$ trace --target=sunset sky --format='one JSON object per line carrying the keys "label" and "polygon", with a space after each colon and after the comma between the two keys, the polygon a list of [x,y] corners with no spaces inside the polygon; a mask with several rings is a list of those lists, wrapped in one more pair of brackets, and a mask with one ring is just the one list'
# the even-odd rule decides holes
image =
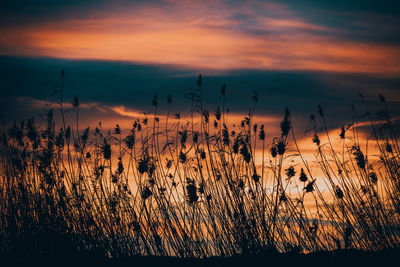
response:
{"label": "sunset sky", "polygon": [[269,118],[280,117],[284,107],[288,106],[300,121],[315,111],[318,104],[325,108],[334,128],[350,120],[352,103],[362,109],[358,93],[362,93],[374,108],[379,94],[385,95],[394,117],[400,115],[400,4],[396,1],[325,1],[321,0],[243,1],[179,1],[175,0],[153,1],[2,1],[0,9],[0,77],[1,85],[0,114],[7,119],[22,119],[40,113],[46,101],[52,100],[51,93],[61,70],[65,68],[65,98],[67,102],[77,95],[84,106],[83,120],[130,121],[134,115],[151,110],[151,98],[156,92],[162,101],[168,93],[173,96],[176,109],[184,107],[188,100],[187,95],[196,84],[196,77],[200,72],[204,77],[204,89],[211,110],[223,83],[227,84],[228,104],[233,112],[245,114],[251,104],[251,93],[256,90],[260,96],[258,113]]}

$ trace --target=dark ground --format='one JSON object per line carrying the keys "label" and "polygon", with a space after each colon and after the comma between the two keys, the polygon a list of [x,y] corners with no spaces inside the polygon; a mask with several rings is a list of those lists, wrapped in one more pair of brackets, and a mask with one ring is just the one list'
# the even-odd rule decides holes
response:
{"label": "dark ground", "polygon": [[301,254],[280,254],[276,252],[265,252],[255,255],[240,255],[227,258],[215,257],[203,259],[183,259],[172,257],[152,257],[134,256],[126,258],[114,259],[109,259],[96,255],[88,255],[84,257],[76,258],[72,256],[68,257],[58,256],[60,257],[29,257],[23,258],[1,259],[0,266],[69,266],[73,267],[78,266],[166,266],[180,267],[182,266],[199,267],[209,267],[213,266],[217,267],[255,266],[259,267],[264,266],[321,266],[325,267],[360,266],[374,266],[378,267],[389,264],[393,266],[400,266],[400,248],[376,252],[368,252],[356,250],[339,250],[331,252],[319,252],[305,255]]}

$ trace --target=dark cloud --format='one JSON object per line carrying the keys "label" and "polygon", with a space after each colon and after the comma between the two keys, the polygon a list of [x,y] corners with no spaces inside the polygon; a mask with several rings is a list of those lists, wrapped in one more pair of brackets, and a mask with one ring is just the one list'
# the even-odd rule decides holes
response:
{"label": "dark cloud", "polygon": [[276,2],[287,5],[295,14],[311,22],[338,30],[337,32],[327,32],[326,34],[350,40],[379,43],[400,44],[400,2],[391,0],[387,1],[363,0],[356,0],[352,1],[342,0],[335,1],[313,0],[285,0]]}
{"label": "dark cloud", "polygon": [[371,0],[351,0],[353,1],[343,0],[330,1],[320,0],[297,0],[295,1],[285,0],[281,2],[283,2],[294,5],[299,8],[302,6],[308,6],[326,9],[352,11],[365,11],[377,13],[393,14],[397,14],[400,10],[400,3],[396,0],[385,0],[381,1]]}
{"label": "dark cloud", "polygon": [[[122,0],[118,1],[96,0],[87,0],[83,1],[75,0],[64,1],[42,0],[33,1],[27,0],[21,1],[5,0],[1,2],[0,13],[0,25],[7,26],[23,26],[27,24],[47,22],[51,21],[55,23],[66,19],[71,19],[88,18],[97,11],[110,12],[116,11],[122,9],[149,4],[149,2],[144,0]],[[161,7],[166,5],[165,1],[157,0],[150,3],[153,5],[157,4]]]}
{"label": "dark cloud", "polygon": [[[24,114],[30,114],[25,107],[18,106],[20,102],[12,103],[13,99],[24,97],[43,100],[56,99],[52,94],[52,89],[56,83],[61,69],[65,68],[65,80],[64,99],[69,102],[74,96],[78,96],[82,103],[96,102],[100,105],[123,105],[128,108],[145,111],[151,111],[151,98],[155,92],[159,95],[161,112],[167,107],[165,99],[168,93],[173,96],[174,110],[186,111],[190,108],[189,92],[196,87],[196,81],[197,71],[189,69],[183,69],[176,66],[161,66],[139,65],[123,62],[97,61],[80,61],[42,58],[0,57],[0,65],[2,96],[9,105],[0,107],[0,113],[18,117]],[[257,108],[258,114],[275,115],[281,114],[285,106],[289,107],[296,116],[305,118],[316,111],[317,105],[322,105],[331,116],[333,125],[338,125],[351,119],[351,104],[359,104],[360,110],[363,109],[358,95],[359,91],[364,94],[373,107],[378,104],[378,96],[381,92],[386,95],[392,111],[395,116],[400,114],[399,105],[400,97],[398,90],[400,83],[400,78],[392,78],[374,77],[363,75],[316,72],[248,71],[235,71],[222,74],[217,74],[203,70],[204,97],[209,109],[213,110],[219,101],[220,87],[225,82],[227,86],[227,104],[233,112],[239,112],[245,114],[253,104],[251,97],[253,91],[258,92],[260,98]]]}
{"label": "dark cloud", "polygon": [[[345,0],[332,1],[316,0],[282,0],[278,1],[269,1],[287,6],[292,12],[301,18],[317,25],[330,27],[338,32],[326,32],[325,34],[339,37],[351,40],[398,44],[400,40],[400,1],[355,0],[351,1]],[[160,0],[156,1],[132,0],[109,1],[101,0],[94,0],[80,1],[76,0],[64,1],[41,0],[35,1],[14,1],[6,0],[1,3],[0,14],[0,26],[24,26],[35,23],[50,22],[54,23],[67,19],[73,19],[88,18],[101,12],[105,14],[135,8],[152,5],[162,9],[172,8],[178,4]],[[238,30],[251,31],[257,23],[251,15],[240,12],[243,1],[228,1],[223,1],[227,6],[238,7],[232,18],[240,21]],[[258,8],[257,2],[248,3],[258,15],[264,15],[271,17],[282,18],[282,14],[276,14],[274,10]],[[254,34],[268,35],[268,31],[254,30]],[[323,30],[317,30],[319,34],[324,34]],[[309,29],[305,31],[317,31]]]}

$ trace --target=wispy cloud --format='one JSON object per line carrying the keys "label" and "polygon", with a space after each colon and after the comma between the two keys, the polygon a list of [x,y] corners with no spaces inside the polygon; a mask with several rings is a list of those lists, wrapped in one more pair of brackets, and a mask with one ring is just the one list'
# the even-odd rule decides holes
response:
{"label": "wispy cloud", "polygon": [[59,20],[50,19],[32,24],[0,27],[3,33],[0,39],[0,54],[9,55],[44,56],[73,59],[88,59],[119,60],[155,64],[171,64],[188,66],[192,68],[224,70],[240,69],[281,70],[306,70],[340,72],[373,73],[383,75],[400,75],[400,49],[397,45],[354,40],[342,37],[340,29],[310,21],[291,10],[288,6],[271,2],[251,1],[236,3],[221,1],[167,1],[161,4],[142,4],[114,6],[111,10],[91,8],[89,17],[73,17],[69,16]]}

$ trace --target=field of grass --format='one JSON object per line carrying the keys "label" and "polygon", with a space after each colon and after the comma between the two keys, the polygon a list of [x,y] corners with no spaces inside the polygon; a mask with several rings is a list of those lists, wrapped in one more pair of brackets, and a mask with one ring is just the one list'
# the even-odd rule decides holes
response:
{"label": "field of grass", "polygon": [[153,113],[133,121],[131,129],[102,129],[101,124],[93,130],[79,125],[79,100],[75,98],[72,106],[77,118],[73,123],[66,122],[63,95],[64,76],[62,72],[58,89],[59,100],[49,109],[45,120],[37,121],[33,118],[2,127],[1,139],[0,196],[0,256],[7,262],[58,258],[123,261],[148,261],[170,260],[175,264],[213,265],[207,261],[216,260],[228,265],[238,264],[268,258],[281,262],[305,264],[312,258],[316,263],[323,253],[328,253],[325,260],[339,254],[339,261],[346,261],[348,252],[363,262],[368,251],[376,251],[370,256],[378,262],[386,252],[400,247],[400,149],[397,134],[394,130],[384,97],[380,96],[382,108],[376,112],[370,111],[365,100],[365,120],[361,124],[353,117],[334,137],[328,126],[322,107],[318,107],[316,114],[310,117],[310,127],[307,131],[315,149],[313,162],[306,158],[292,126],[292,114],[285,108],[278,137],[268,138],[268,129],[253,120],[259,99],[255,92],[252,97],[254,105],[240,122],[229,121],[229,113],[225,103],[226,86],[220,89],[220,104],[208,111],[203,102],[202,79],[199,75],[196,88],[191,95],[191,109],[188,116],[173,112],[172,96],[166,99],[167,114],[157,113],[161,102],[155,94],[152,103]]}

